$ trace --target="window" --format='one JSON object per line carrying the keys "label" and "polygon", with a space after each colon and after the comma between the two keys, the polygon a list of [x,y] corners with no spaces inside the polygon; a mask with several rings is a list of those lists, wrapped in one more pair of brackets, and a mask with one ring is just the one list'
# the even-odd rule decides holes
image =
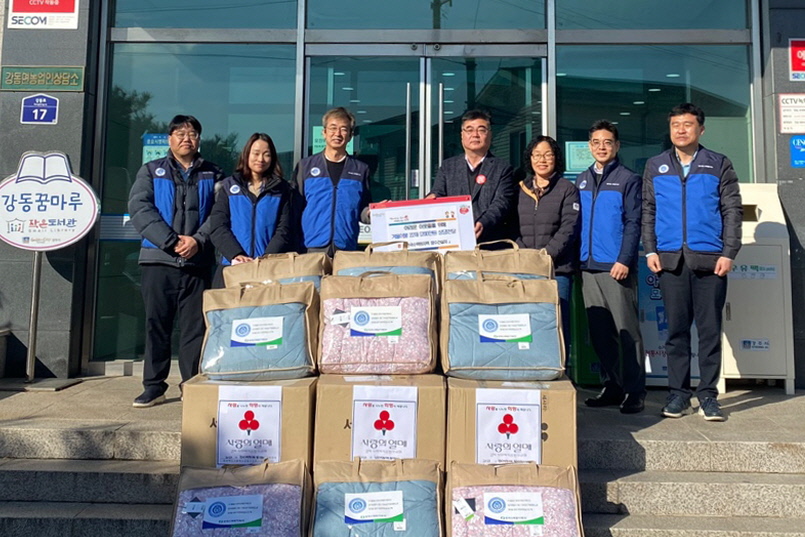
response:
{"label": "window", "polygon": [[308,0],[308,28],[317,29],[485,29],[545,28],[544,15],[544,0],[413,0],[377,3],[371,0],[344,0],[337,2],[326,0]]}
{"label": "window", "polygon": [[748,2],[743,0],[618,0],[607,2],[592,2],[588,0],[556,0],[556,29],[743,29],[748,28]]}
{"label": "window", "polygon": [[[560,143],[577,141],[586,142],[588,138],[587,130],[595,120],[604,118],[617,123],[620,133],[622,162],[640,174],[648,158],[670,147],[667,113],[677,104],[691,102],[702,108],[706,115],[705,132],[700,141],[704,146],[729,156],[742,182],[753,182],[750,92],[749,47],[744,46],[557,46],[557,98],[558,132]],[[590,155],[580,148],[579,157]]]}
{"label": "window", "polygon": [[220,165],[227,174],[232,172],[245,140],[255,131],[266,132],[274,139],[286,177],[290,175],[293,163],[295,47],[285,45],[116,44],[113,49],[112,77],[108,92],[105,165],[102,190],[102,221],[110,222],[114,233],[104,234],[103,223],[99,254],[95,349],[93,356],[97,359],[135,358],[142,353],[144,322],[139,288],[140,278],[138,263],[139,243],[131,234],[122,233],[129,192],[142,162],[165,154],[167,123],[178,113],[196,115],[203,127],[200,150],[203,157]]}
{"label": "window", "polygon": [[297,28],[297,0],[191,0],[117,0],[114,15],[114,26],[121,27],[169,28]]}

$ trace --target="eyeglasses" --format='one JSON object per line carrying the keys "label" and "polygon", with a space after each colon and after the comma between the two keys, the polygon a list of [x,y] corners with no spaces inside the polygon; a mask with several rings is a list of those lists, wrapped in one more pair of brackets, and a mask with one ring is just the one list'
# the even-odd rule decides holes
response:
{"label": "eyeglasses", "polygon": [[539,161],[543,159],[547,161],[549,161],[554,160],[555,156],[553,153],[546,153],[542,154],[536,153],[531,154],[531,159],[535,161]]}
{"label": "eyeglasses", "polygon": [[590,140],[590,145],[594,148],[598,148],[602,146],[602,145],[607,148],[611,148],[615,145],[615,141],[610,139],[602,140],[604,141],[600,140],[594,139],[596,140]]}
{"label": "eyeglasses", "polygon": [[460,130],[466,134],[471,135],[476,133],[482,136],[488,134],[489,130],[491,130],[486,127],[479,127],[475,128],[471,127],[465,127]]}
{"label": "eyeglasses", "polygon": [[177,138],[177,139],[182,140],[186,138],[192,140],[196,140],[200,137],[198,133],[194,131],[187,131],[189,132],[181,131],[175,131],[171,134]]}
{"label": "eyeglasses", "polygon": [[326,132],[330,134],[334,134],[338,133],[343,134],[349,134],[351,129],[348,127],[342,127],[330,126],[326,128]]}

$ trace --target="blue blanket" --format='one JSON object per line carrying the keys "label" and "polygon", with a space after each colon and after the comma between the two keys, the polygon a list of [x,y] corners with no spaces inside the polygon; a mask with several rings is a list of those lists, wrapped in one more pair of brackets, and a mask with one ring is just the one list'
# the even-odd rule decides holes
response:
{"label": "blue blanket", "polygon": [[[514,381],[551,380],[561,376],[562,368],[556,304],[546,303],[476,304],[471,303],[450,303],[449,308],[449,333],[448,346],[449,368],[445,374],[455,377],[482,380],[510,380]],[[502,341],[482,336],[479,327],[479,315],[510,315],[527,314],[530,325],[530,342]]]}
{"label": "blue blanket", "polygon": [[[305,312],[305,303],[287,303],[254,307],[243,307],[206,312],[209,327],[201,360],[201,372],[216,380],[263,380],[300,378],[312,374],[314,370],[312,359],[308,351]],[[271,326],[278,327],[281,321],[281,332],[267,330]],[[261,330],[266,333],[266,337],[260,336]]]}
{"label": "blue blanket", "polygon": [[[439,509],[436,486],[434,482],[418,480],[380,483],[372,482],[362,482],[321,483],[317,489],[315,517],[313,523],[313,537],[440,537]],[[350,523],[345,522],[345,493],[356,493],[380,492],[383,491],[403,491],[403,506],[404,530],[397,523],[397,530],[394,522],[372,522]]]}

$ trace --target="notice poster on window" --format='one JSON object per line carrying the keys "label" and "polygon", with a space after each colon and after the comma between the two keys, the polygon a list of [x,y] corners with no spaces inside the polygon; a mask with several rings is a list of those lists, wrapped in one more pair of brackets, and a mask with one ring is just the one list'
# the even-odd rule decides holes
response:
{"label": "notice poster on window", "polygon": [[780,134],[805,134],[805,93],[780,93],[778,97],[780,125],[779,130]]}
{"label": "notice poster on window", "polygon": [[79,0],[10,0],[7,28],[12,29],[78,29],[78,16]]}
{"label": "notice poster on window", "polygon": [[370,204],[372,242],[404,241],[408,243],[408,250],[431,250],[442,251],[454,249],[465,250],[475,248],[474,220],[470,196],[456,196],[433,199],[389,202]]}

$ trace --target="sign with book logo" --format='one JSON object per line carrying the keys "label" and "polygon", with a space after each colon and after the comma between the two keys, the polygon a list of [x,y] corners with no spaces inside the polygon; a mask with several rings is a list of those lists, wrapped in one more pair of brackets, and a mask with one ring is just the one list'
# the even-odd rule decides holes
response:
{"label": "sign with book logo", "polygon": [[71,245],[86,235],[97,221],[100,210],[100,205],[96,194],[84,180],[72,173],[67,156],[60,152],[26,152],[21,158],[17,172],[0,183],[0,239],[17,248],[35,251],[52,251]]}

